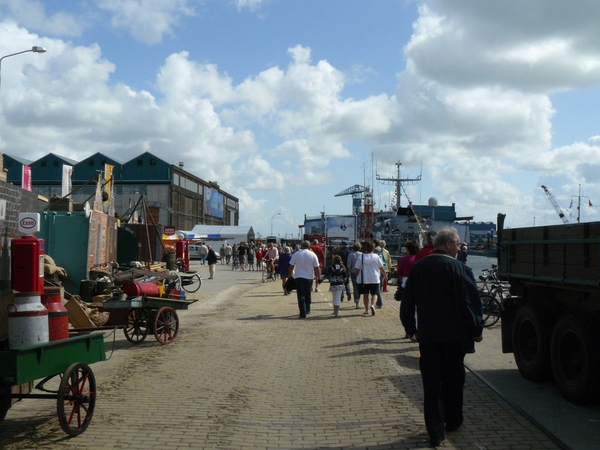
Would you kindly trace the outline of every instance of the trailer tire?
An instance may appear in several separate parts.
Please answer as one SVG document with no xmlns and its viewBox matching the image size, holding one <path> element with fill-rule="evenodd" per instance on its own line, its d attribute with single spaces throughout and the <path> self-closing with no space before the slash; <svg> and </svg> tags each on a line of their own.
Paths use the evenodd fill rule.
<svg viewBox="0 0 600 450">
<path fill-rule="evenodd" d="M 553 330 L 551 352 L 552 368 L 555 381 L 562 395 L 568 400 L 576 404 L 587 404 L 597 402 L 600 397 L 600 335 L 598 331 L 599 325 L 595 319 L 579 314 L 567 314 L 559 319 Z"/>
<path fill-rule="evenodd" d="M 543 308 L 532 304 L 525 304 L 518 309 L 515 315 L 512 331 L 512 340 L 514 357 L 518 368 L 523 377 L 532 381 L 542 381 L 550 378 L 552 374 L 550 352 L 551 346 L 552 324 L 552 319 L 550 313 Z"/>
</svg>

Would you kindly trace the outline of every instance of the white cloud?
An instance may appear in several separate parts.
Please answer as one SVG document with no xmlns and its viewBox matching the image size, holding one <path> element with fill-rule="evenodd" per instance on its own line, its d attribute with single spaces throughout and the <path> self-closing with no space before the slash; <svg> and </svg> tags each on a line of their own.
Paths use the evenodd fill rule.
<svg viewBox="0 0 600 450">
<path fill-rule="evenodd" d="M 154 44 L 160 42 L 166 34 L 172 33 L 181 16 L 194 15 L 194 11 L 189 5 L 189 0 L 95 0 L 99 8 L 108 11 L 113 14 L 111 22 L 114 27 L 126 29 L 136 40 L 148 44 Z"/>
<path fill-rule="evenodd" d="M 0 8 L 6 12 L 5 19 L 11 17 L 21 25 L 30 29 L 56 36 L 77 36 L 81 35 L 87 21 L 80 15 L 70 12 L 61 11 L 51 14 L 47 14 L 43 3 L 39 1 L 25 0 L 5 0 L 0 3 Z"/>
<path fill-rule="evenodd" d="M 239 11 L 243 10 L 245 8 L 249 9 L 251 11 L 256 11 L 260 6 L 264 4 L 266 0 L 233 0 L 234 3 Z"/>
</svg>

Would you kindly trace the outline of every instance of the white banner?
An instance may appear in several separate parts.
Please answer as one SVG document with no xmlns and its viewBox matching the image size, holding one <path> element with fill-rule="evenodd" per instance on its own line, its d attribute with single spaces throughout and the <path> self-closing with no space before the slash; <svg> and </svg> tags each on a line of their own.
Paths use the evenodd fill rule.
<svg viewBox="0 0 600 450">
<path fill-rule="evenodd" d="M 72 187 L 72 180 L 71 182 L 73 166 L 63 165 L 62 182 L 62 191 L 61 196 L 64 197 L 71 193 Z"/>
</svg>

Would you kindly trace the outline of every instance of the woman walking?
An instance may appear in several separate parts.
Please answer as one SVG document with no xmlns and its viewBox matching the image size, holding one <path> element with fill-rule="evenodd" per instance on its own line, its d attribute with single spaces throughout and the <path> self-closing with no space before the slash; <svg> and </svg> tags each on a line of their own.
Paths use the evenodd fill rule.
<svg viewBox="0 0 600 450">
<path fill-rule="evenodd" d="M 330 275 L 330 291 L 332 295 L 333 313 L 335 317 L 338 317 L 342 294 L 345 288 L 345 281 L 347 276 L 347 272 L 342 262 L 342 259 L 340 255 L 336 255 L 333 257 Z"/>
<path fill-rule="evenodd" d="M 279 274 L 281 278 L 284 295 L 288 295 L 291 293 L 287 291 L 285 286 L 289 275 L 289 268 L 291 257 L 291 248 L 287 245 L 283 250 L 283 251 L 279 256 L 279 261 L 278 268 Z"/>
</svg>

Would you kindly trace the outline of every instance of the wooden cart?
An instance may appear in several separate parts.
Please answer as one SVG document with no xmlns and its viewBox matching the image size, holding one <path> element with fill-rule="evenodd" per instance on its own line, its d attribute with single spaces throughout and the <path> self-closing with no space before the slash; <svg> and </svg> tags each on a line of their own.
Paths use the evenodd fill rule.
<svg viewBox="0 0 600 450">
<path fill-rule="evenodd" d="M 87 335 L 79 336 L 21 348 L 0 351 L 0 423 L 2 422 L 13 403 L 21 399 L 55 399 L 57 403 L 57 414 L 61 428 L 69 435 L 76 436 L 84 432 L 92 421 L 96 400 L 96 381 L 92 371 L 88 365 L 106 359 L 103 333 L 94 333 Z M 29 389 L 24 389 L 28 393 L 19 392 L 24 384 L 26 387 L 38 379 L 43 379 L 34 387 L 46 394 L 31 394 Z M 45 383 L 58 376 L 61 380 L 58 391 L 45 388 Z"/>
<path fill-rule="evenodd" d="M 149 332 L 153 332 L 156 339 L 160 344 L 165 345 L 172 343 L 176 339 L 179 329 L 179 319 L 176 310 L 187 309 L 189 305 L 198 300 L 186 300 L 151 297 L 145 295 L 137 297 L 129 298 L 123 300 L 114 297 L 103 302 L 103 309 L 106 311 L 128 309 L 126 323 L 124 327 L 124 332 L 127 339 L 133 343 L 140 343 L 145 340 Z"/>
</svg>

